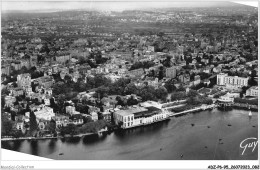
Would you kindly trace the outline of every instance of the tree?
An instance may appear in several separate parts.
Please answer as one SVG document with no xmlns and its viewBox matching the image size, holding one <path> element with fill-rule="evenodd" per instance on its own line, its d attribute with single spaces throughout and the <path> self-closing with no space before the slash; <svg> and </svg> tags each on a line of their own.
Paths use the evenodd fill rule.
<svg viewBox="0 0 260 170">
<path fill-rule="evenodd" d="M 96 113 L 98 114 L 98 120 L 103 120 L 104 118 L 103 114 L 100 112 Z"/>
<path fill-rule="evenodd" d="M 163 67 L 161 65 L 159 72 L 159 77 L 158 75 L 159 80 L 163 79 L 164 75 L 163 71 Z"/>
<path fill-rule="evenodd" d="M 199 75 L 201 80 L 202 80 L 206 79 L 210 77 L 210 74 L 203 72 L 202 72 L 197 75 Z"/>
<path fill-rule="evenodd" d="M 19 130 L 20 131 L 16 130 L 15 131 L 11 131 L 11 135 L 15 138 L 19 138 L 23 136 L 23 133 Z"/>
<path fill-rule="evenodd" d="M 135 62 L 131 67 L 129 70 L 133 70 L 141 68 L 149 68 L 155 65 L 155 63 L 151 61 L 147 61 L 143 62 Z"/>
<path fill-rule="evenodd" d="M 4 96 L 1 96 L 1 108 L 4 108 L 5 106 L 5 100 Z M 3 112 L 2 111 L 2 113 L 3 113 Z"/>
<path fill-rule="evenodd" d="M 84 124 L 91 122 L 94 122 L 90 116 L 83 116 L 83 120 Z"/>
<path fill-rule="evenodd" d="M 127 101 L 127 105 L 129 106 L 133 105 L 137 105 L 138 103 L 139 102 L 135 99 L 134 98 L 132 95 Z"/>
<path fill-rule="evenodd" d="M 86 105 L 80 103 L 76 105 L 76 111 L 80 111 L 79 112 L 84 114 L 88 114 L 89 107 L 90 106 Z"/>
<path fill-rule="evenodd" d="M 109 91 L 109 88 L 107 87 L 101 86 L 103 87 L 99 87 L 96 91 L 96 97 L 99 97 L 99 99 L 103 99 L 101 98 L 106 97 Z"/>
<path fill-rule="evenodd" d="M 109 94 L 116 95 L 124 95 L 125 93 L 126 86 L 130 83 L 130 79 L 122 78 L 119 79 L 115 82 L 112 84 L 110 84 L 109 89 Z"/>
<path fill-rule="evenodd" d="M 63 94 L 59 94 L 61 95 L 58 95 L 55 99 L 57 103 L 56 107 L 57 105 L 57 111 L 58 109 L 60 113 L 61 112 L 63 111 L 64 103 L 66 100 L 66 96 Z"/>
<path fill-rule="evenodd" d="M 1 90 L 1 94 L 4 95 L 8 95 L 9 94 L 9 90 L 6 89 L 8 88 L 4 88 Z"/>
<path fill-rule="evenodd" d="M 28 69 L 24 66 L 23 65 L 20 71 L 23 75 L 23 73 L 28 73 Z"/>
<path fill-rule="evenodd" d="M 5 116 L 7 115 L 2 114 L 1 125 L 1 135 L 3 136 L 7 136 L 11 135 L 11 131 L 12 133 L 14 123 Z"/>
<path fill-rule="evenodd" d="M 19 86 L 17 84 L 16 82 L 15 82 L 13 82 L 12 85 L 14 88 Z"/>
<path fill-rule="evenodd" d="M 258 82 L 252 77 L 250 77 L 248 81 L 248 85 L 251 86 L 257 86 L 258 84 Z"/>
<path fill-rule="evenodd" d="M 76 134 L 76 125 L 72 124 L 68 124 L 67 126 L 61 128 L 60 133 L 63 137 L 64 135 L 68 134 L 72 136 Z"/>
<path fill-rule="evenodd" d="M 50 107 L 54 108 L 55 107 L 56 107 L 55 101 L 53 97 L 50 99 Z"/>
<path fill-rule="evenodd" d="M 56 83 L 53 85 L 53 94 L 56 95 L 63 94 L 67 91 L 64 90 L 67 88 L 64 82 L 60 81 Z"/>
<path fill-rule="evenodd" d="M 117 103 L 117 105 L 126 106 L 126 102 L 119 96 L 116 97 Z"/>
<path fill-rule="evenodd" d="M 82 133 L 96 133 L 100 130 L 106 127 L 107 126 L 107 122 L 106 124 L 105 120 L 98 120 L 95 122 L 91 122 L 84 124 L 80 129 L 79 127 L 79 132 Z"/>
<path fill-rule="evenodd" d="M 127 84 L 124 91 L 126 95 L 136 94 L 138 89 L 137 88 L 134 83 L 131 83 Z"/>
<path fill-rule="evenodd" d="M 83 81 L 79 81 L 78 79 L 78 82 L 74 84 L 74 86 L 73 90 L 75 91 L 82 92 L 87 90 L 87 87 L 85 82 Z"/>
<path fill-rule="evenodd" d="M 30 72 L 32 72 L 36 71 L 37 68 L 34 66 L 33 65 L 30 69 Z"/>
<path fill-rule="evenodd" d="M 198 92 L 194 90 L 190 90 L 187 95 L 189 97 L 196 97 L 198 94 Z"/>
<path fill-rule="evenodd" d="M 102 75 L 98 74 L 100 75 L 96 75 L 94 78 L 94 84 L 95 88 L 99 87 L 103 85 L 105 86 L 109 86 L 111 84 L 111 80 L 109 79 L 108 79 Z"/>
<path fill-rule="evenodd" d="M 51 133 L 55 133 L 56 131 L 56 123 L 52 118 L 46 129 L 48 129 Z"/>
<path fill-rule="evenodd" d="M 197 56 L 196 59 L 199 64 L 201 61 L 201 57 Z"/>
<path fill-rule="evenodd" d="M 257 73 L 256 70 L 252 70 L 251 75 L 252 78 L 257 77 Z"/>
<path fill-rule="evenodd" d="M 87 59 L 85 57 L 81 56 L 80 55 L 78 63 L 81 65 L 87 62 Z"/>
<path fill-rule="evenodd" d="M 186 91 L 186 89 L 182 86 L 181 86 L 177 89 L 175 90 L 178 92 Z"/>
<path fill-rule="evenodd" d="M 155 100 L 157 99 L 155 93 L 155 88 L 152 86 L 148 86 L 150 85 L 143 87 L 140 91 L 139 97 L 140 96 L 141 96 L 143 101 L 151 100 Z"/>
<path fill-rule="evenodd" d="M 163 60 L 163 65 L 166 67 L 171 67 L 171 56 L 168 55 L 164 61 Z"/>
<path fill-rule="evenodd" d="M 158 36 L 162 37 L 166 34 L 164 32 L 160 31 L 158 34 Z"/>
<path fill-rule="evenodd" d="M 176 90 L 176 86 L 175 86 L 173 81 L 169 81 L 165 82 L 164 88 L 165 87 L 166 88 L 169 93 L 170 93 Z"/>
<path fill-rule="evenodd" d="M 200 101 L 198 97 L 191 96 L 193 97 L 189 97 L 187 100 L 187 104 L 192 105 L 199 105 L 201 103 L 201 99 Z"/>
<path fill-rule="evenodd" d="M 68 75 L 65 75 L 64 79 L 66 83 L 70 84 L 72 82 L 72 78 Z"/>
<path fill-rule="evenodd" d="M 166 101 L 166 100 L 168 93 L 166 88 L 164 87 L 159 87 L 159 88 L 155 90 L 155 94 L 157 98 L 163 100 L 161 101 Z"/>
<path fill-rule="evenodd" d="M 171 96 L 171 100 L 173 101 L 178 100 L 182 100 L 186 98 L 186 92 L 180 91 L 178 92 L 174 92 Z"/>
<path fill-rule="evenodd" d="M 65 94 L 65 98 L 66 100 L 70 100 L 76 97 L 78 93 L 74 91 L 70 91 L 66 93 Z"/>
<path fill-rule="evenodd" d="M 246 91 L 251 87 L 243 86 L 242 88 L 242 92 L 241 90 L 240 95 L 241 99 L 243 96 L 244 93 L 245 95 Z"/>
<path fill-rule="evenodd" d="M 29 118 L 30 122 L 30 134 L 34 136 L 35 135 L 38 128 L 38 127 L 35 114 L 33 114 L 35 113 L 31 111 L 30 114 L 30 120 Z"/>
</svg>

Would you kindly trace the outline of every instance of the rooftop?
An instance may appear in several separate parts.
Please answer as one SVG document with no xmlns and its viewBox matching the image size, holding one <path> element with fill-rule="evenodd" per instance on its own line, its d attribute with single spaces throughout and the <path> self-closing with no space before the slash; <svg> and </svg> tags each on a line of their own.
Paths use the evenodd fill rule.
<svg viewBox="0 0 260 170">
<path fill-rule="evenodd" d="M 134 114 L 135 119 L 136 118 L 143 117 L 151 116 L 159 112 L 160 111 L 162 110 L 155 107 L 151 106 L 148 107 L 135 107 L 130 109 L 124 110 L 120 110 L 116 112 L 118 114 L 122 116 L 126 116 Z"/>
<path fill-rule="evenodd" d="M 118 110 L 116 113 L 122 116 L 126 116 L 134 114 L 141 112 L 143 112 L 149 110 L 143 107 L 136 107 L 134 108 L 133 108 L 125 110 Z"/>
<path fill-rule="evenodd" d="M 253 86 L 248 89 L 258 90 L 258 86 Z"/>
</svg>

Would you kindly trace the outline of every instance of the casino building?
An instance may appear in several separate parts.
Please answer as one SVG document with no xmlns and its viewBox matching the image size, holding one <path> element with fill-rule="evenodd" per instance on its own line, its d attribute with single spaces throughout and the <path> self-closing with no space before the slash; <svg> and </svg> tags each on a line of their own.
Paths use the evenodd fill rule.
<svg viewBox="0 0 260 170">
<path fill-rule="evenodd" d="M 119 110 L 115 111 L 113 116 L 114 118 L 115 124 L 119 126 L 123 129 L 146 125 L 161 121 L 165 120 L 169 118 L 168 112 L 167 112 L 156 107 L 150 106 L 148 107 L 136 106 L 129 109 Z"/>
</svg>

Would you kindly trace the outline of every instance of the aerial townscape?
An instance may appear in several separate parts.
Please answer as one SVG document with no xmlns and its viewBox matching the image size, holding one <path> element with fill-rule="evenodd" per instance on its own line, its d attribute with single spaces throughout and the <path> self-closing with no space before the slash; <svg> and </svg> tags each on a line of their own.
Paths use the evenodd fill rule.
<svg viewBox="0 0 260 170">
<path fill-rule="evenodd" d="M 200 112 L 219 110 L 222 114 L 237 109 L 250 116 L 258 110 L 258 17 L 257 8 L 230 3 L 224 6 L 216 7 L 192 8 L 186 7 L 145 10 L 106 11 L 96 10 L 69 10 L 50 12 L 36 12 L 30 13 L 15 11 L 2 13 L 1 39 L 1 137 L 3 142 L 19 140 L 61 139 L 65 138 L 82 137 L 94 134 L 100 136 L 106 133 L 115 133 L 140 128 L 178 119 L 183 116 L 200 114 Z M 227 128 L 232 128 L 231 120 L 227 120 Z M 196 123 L 191 123 L 188 128 L 196 128 Z M 258 124 L 253 124 L 253 128 L 257 128 Z"/>
</svg>

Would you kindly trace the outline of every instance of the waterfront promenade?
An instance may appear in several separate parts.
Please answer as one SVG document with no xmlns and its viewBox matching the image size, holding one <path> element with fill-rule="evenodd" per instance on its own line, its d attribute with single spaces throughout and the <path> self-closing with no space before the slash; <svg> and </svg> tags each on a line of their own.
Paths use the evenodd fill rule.
<svg viewBox="0 0 260 170">
<path fill-rule="evenodd" d="M 204 105 L 197 107 L 196 107 L 192 109 L 187 110 L 180 112 L 176 113 L 172 112 L 169 114 L 170 117 L 184 114 L 198 111 L 203 110 L 212 109 L 216 107 L 216 105 L 214 104 L 210 104 L 212 105 Z"/>
</svg>

